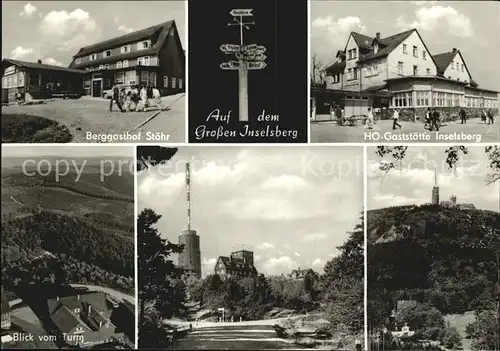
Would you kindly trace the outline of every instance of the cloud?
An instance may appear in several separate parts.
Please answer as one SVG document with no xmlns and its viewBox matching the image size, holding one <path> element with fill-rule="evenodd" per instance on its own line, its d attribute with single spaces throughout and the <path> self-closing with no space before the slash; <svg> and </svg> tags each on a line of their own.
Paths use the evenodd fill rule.
<svg viewBox="0 0 500 351">
<path fill-rule="evenodd" d="M 307 234 L 302 237 L 302 241 L 306 242 L 310 242 L 322 240 L 328 237 L 328 235 L 324 233 L 309 233 L 311 234 Z"/>
<path fill-rule="evenodd" d="M 313 268 L 320 269 L 320 270 L 323 269 L 326 263 L 326 261 L 320 258 L 316 258 L 311 264 Z"/>
<path fill-rule="evenodd" d="M 435 32 L 442 28 L 446 29 L 449 34 L 461 37 L 473 37 L 474 33 L 470 19 L 465 15 L 461 13 L 451 6 L 433 5 L 420 7 L 415 13 L 415 20 L 412 22 L 406 22 L 405 17 L 399 17 L 397 20 L 397 27 L 404 29 L 415 28 L 422 31 Z"/>
<path fill-rule="evenodd" d="M 217 259 L 213 257 L 211 258 L 205 258 L 205 256 L 202 260 L 202 271 L 204 276 L 211 274 L 214 272 L 215 265 L 217 261 Z"/>
<path fill-rule="evenodd" d="M 132 28 L 127 27 L 123 25 L 119 25 L 121 26 L 118 26 L 118 30 L 121 32 L 126 33 L 130 33 L 134 31 L 134 29 Z"/>
<path fill-rule="evenodd" d="M 336 18 L 332 16 L 328 16 L 326 17 L 318 17 L 313 20 L 311 26 L 311 35 L 312 39 L 311 48 L 313 52 L 321 54 L 327 52 L 331 53 L 337 50 L 343 49 L 349 34 L 353 31 L 361 33 L 366 33 L 366 28 L 359 17 L 353 16 L 348 16 L 341 18 Z"/>
<path fill-rule="evenodd" d="M 17 46 L 16 48 L 12 50 L 11 54 L 11 58 L 14 59 L 24 59 L 35 56 L 35 50 L 32 48 L 25 48 L 21 46 Z"/>
<path fill-rule="evenodd" d="M 302 256 L 297 252 L 294 252 L 294 255 L 298 257 Z"/>
<path fill-rule="evenodd" d="M 298 176 L 294 175 L 279 175 L 281 176 L 273 177 L 268 179 L 263 183 L 261 185 L 262 190 L 274 190 L 297 191 L 304 191 L 311 190 L 314 188 L 302 178 Z"/>
<path fill-rule="evenodd" d="M 273 249 L 276 247 L 273 244 L 265 242 L 261 243 L 258 247 L 258 249 L 262 250 Z"/>
<path fill-rule="evenodd" d="M 65 65 L 61 62 L 53 58 L 49 57 L 50 58 L 46 58 L 43 60 L 42 61 L 44 64 L 56 66 L 63 66 Z"/>
<path fill-rule="evenodd" d="M 266 274 L 271 275 L 281 274 L 286 272 L 290 272 L 298 267 L 298 263 L 294 261 L 291 257 L 287 256 L 283 256 L 278 258 L 270 258 L 263 262 L 261 266 L 261 271 Z"/>
<path fill-rule="evenodd" d="M 31 17 L 35 12 L 36 14 L 37 9 L 35 6 L 30 3 L 27 3 L 24 7 L 22 12 L 20 14 L 21 17 Z"/>
<path fill-rule="evenodd" d="M 95 41 L 95 39 L 98 34 L 98 28 L 96 23 L 89 13 L 81 9 L 76 9 L 71 12 L 63 11 L 52 11 L 44 16 L 39 26 L 40 34 L 45 40 L 45 44 L 56 49 L 57 51 L 72 52 Z"/>
</svg>

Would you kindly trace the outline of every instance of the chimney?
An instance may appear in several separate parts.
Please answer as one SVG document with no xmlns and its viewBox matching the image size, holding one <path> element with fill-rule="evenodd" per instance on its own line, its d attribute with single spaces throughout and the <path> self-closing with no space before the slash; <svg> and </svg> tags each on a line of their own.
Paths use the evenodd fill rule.
<svg viewBox="0 0 500 351">
<path fill-rule="evenodd" d="M 452 51 L 455 52 L 458 50 L 455 48 L 454 47 Z"/>
<path fill-rule="evenodd" d="M 37 61 L 38 64 L 42 64 L 42 62 L 39 58 Z"/>
<path fill-rule="evenodd" d="M 379 39 L 380 39 L 380 32 L 377 32 L 376 34 L 376 38 Z"/>
</svg>

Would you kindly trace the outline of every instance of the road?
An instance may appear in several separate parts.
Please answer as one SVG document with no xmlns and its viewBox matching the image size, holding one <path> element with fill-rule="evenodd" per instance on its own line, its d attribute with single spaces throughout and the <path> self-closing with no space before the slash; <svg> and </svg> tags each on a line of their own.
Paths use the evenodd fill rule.
<svg viewBox="0 0 500 351">
<path fill-rule="evenodd" d="M 339 126 L 334 122 L 315 122 L 310 124 L 310 140 L 312 143 L 343 142 L 389 143 L 398 142 L 410 143 L 421 142 L 463 143 L 486 142 L 499 142 L 500 138 L 500 120 L 497 118 L 494 125 L 481 124 L 479 119 L 470 119 L 468 123 L 463 125 L 458 122 L 448 122 L 440 131 L 441 135 L 453 133 L 479 134 L 482 138 L 468 141 L 455 141 L 437 140 L 435 132 L 429 132 L 424 130 L 424 124 L 420 122 L 399 122 L 403 127 L 399 130 L 392 131 L 392 121 L 386 120 L 378 121 L 372 130 L 367 129 L 364 125 L 350 126 Z M 430 141 L 421 140 L 417 141 L 406 140 L 404 141 L 399 140 L 383 139 L 384 133 L 390 132 L 391 137 L 400 135 L 407 136 L 411 134 L 424 132 L 430 135 Z M 366 132 L 375 132 L 380 133 L 381 138 L 377 140 L 371 140 L 365 137 Z"/>
<path fill-rule="evenodd" d="M 185 102 L 184 94 L 162 97 L 162 107 L 170 106 L 168 110 L 160 112 L 157 116 L 149 120 L 157 111 L 120 113 L 115 106 L 114 111 L 109 113 L 109 99 L 85 97 L 78 99 L 70 100 L 55 99 L 43 104 L 22 106 L 12 105 L 2 107 L 2 114 L 20 114 L 33 115 L 48 118 L 66 126 L 73 137 L 73 143 L 96 143 L 100 141 L 86 140 L 86 133 L 91 132 L 95 134 L 114 134 L 129 133 L 134 134 L 140 130 L 142 133 L 140 142 L 158 142 L 153 140 L 149 141 L 144 139 L 146 132 L 160 132 L 170 136 L 168 142 L 181 143 L 185 142 Z M 150 121 L 137 128 L 147 120 Z M 126 142 L 138 142 L 140 141 L 122 141 Z"/>
<path fill-rule="evenodd" d="M 136 303 L 135 297 L 118 291 L 114 290 L 110 288 L 92 285 L 72 284 L 70 284 L 71 286 L 76 288 L 79 287 L 84 287 L 88 289 L 90 290 L 88 291 L 97 291 L 104 292 L 122 301 L 125 300 L 135 305 Z"/>
<path fill-rule="evenodd" d="M 273 327 L 268 325 L 227 325 L 227 323 L 223 325 L 206 327 L 197 329 L 190 333 L 185 338 L 175 341 L 174 350 L 200 350 L 204 349 L 231 350 L 253 350 L 272 349 L 277 350 L 306 349 L 289 341 L 277 337 L 277 335 Z"/>
<path fill-rule="evenodd" d="M 47 341 L 51 336 L 47 334 L 45 330 L 39 326 L 28 322 L 13 315 L 11 318 L 11 323 L 19 327 L 28 334 L 34 335 L 33 340 L 35 344 L 37 349 L 55 349 L 57 348 L 53 341 Z M 40 337 L 47 339 L 45 340 L 41 340 Z"/>
</svg>

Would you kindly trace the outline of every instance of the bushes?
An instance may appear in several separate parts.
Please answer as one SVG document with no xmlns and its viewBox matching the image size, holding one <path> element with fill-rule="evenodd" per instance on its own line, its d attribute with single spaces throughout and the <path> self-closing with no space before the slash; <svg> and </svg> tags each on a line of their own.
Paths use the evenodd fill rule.
<svg viewBox="0 0 500 351">
<path fill-rule="evenodd" d="M 2 120 L 1 124 L 2 132 L 2 143 L 66 143 L 72 141 L 73 137 L 65 126 L 49 119 L 43 117 L 20 114 L 21 115 L 9 114 L 2 114 Z"/>
</svg>

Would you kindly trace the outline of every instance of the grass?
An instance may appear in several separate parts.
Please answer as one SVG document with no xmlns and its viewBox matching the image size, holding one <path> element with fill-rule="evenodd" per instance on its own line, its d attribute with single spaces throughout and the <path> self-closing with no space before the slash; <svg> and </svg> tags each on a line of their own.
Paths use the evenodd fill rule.
<svg viewBox="0 0 500 351">
<path fill-rule="evenodd" d="M 1 128 L 2 130 L 2 143 L 66 143 L 72 141 L 73 137 L 65 126 L 47 118 L 23 114 L 2 114 Z"/>
</svg>

